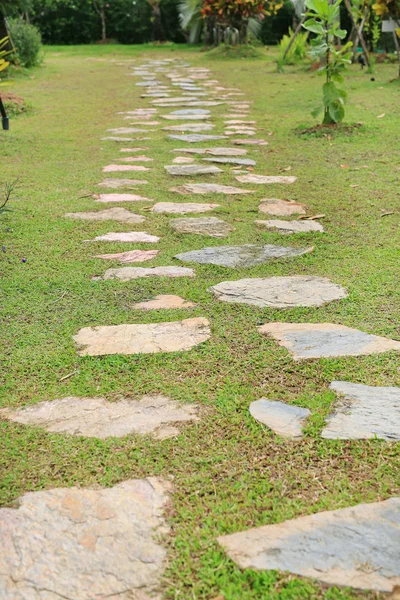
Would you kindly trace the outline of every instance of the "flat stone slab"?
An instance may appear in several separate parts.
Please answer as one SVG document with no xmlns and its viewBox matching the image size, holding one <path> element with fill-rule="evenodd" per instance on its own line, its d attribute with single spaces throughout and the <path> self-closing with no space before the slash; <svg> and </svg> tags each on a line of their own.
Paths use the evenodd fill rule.
<svg viewBox="0 0 400 600">
<path fill-rule="evenodd" d="M 178 296 L 172 295 L 157 295 L 154 299 L 147 301 L 136 303 L 131 307 L 138 310 L 149 310 L 172 309 L 182 309 L 194 307 L 195 303 L 187 301 L 182 298 Z"/>
<path fill-rule="evenodd" d="M 353 507 L 323 512 L 220 537 L 218 541 L 233 561 L 243 569 L 270 570 L 288 571 L 293 574 L 313 578 L 327 584 L 362 589 L 389 592 L 400 583 L 400 550 L 399 539 L 400 517 L 400 498 L 392 498 L 386 501 L 367 504 L 361 504 Z"/>
<path fill-rule="evenodd" d="M 211 211 L 220 206 L 219 204 L 205 203 L 204 204 L 198 203 L 179 203 L 165 202 L 155 203 L 152 208 L 152 212 L 161 214 L 165 213 L 168 214 L 177 214 L 198 213 L 202 213 L 206 212 Z"/>
<path fill-rule="evenodd" d="M 218 163 L 225 164 L 230 164 L 248 166 L 255 166 L 257 162 L 252 159 L 246 158 L 224 157 L 213 157 L 211 158 L 204 158 L 201 160 L 205 161 Z"/>
<path fill-rule="evenodd" d="M 204 183 L 202 184 L 185 184 L 182 186 L 171 188 L 169 190 L 183 194 L 213 194 L 236 195 L 241 195 L 245 194 L 254 193 L 254 191 L 236 187 L 210 183 Z"/>
<path fill-rule="evenodd" d="M 174 219 L 170 221 L 170 227 L 175 231 L 179 233 L 205 235 L 220 238 L 225 237 L 235 229 L 224 221 L 215 217 L 201 217 L 199 218 L 184 218 Z"/>
<path fill-rule="evenodd" d="M 152 202 L 152 200 L 146 197 L 142 196 L 138 194 L 133 194 L 127 193 L 123 194 L 113 193 L 108 194 L 97 194 L 93 196 L 96 202 L 104 203 L 119 202 Z"/>
<path fill-rule="evenodd" d="M 258 421 L 264 424 L 276 433 L 287 438 L 301 438 L 303 435 L 302 430 L 306 419 L 311 413 L 308 409 L 286 404 L 284 402 L 269 400 L 263 397 L 262 399 L 252 402 L 249 409 L 252 416 Z"/>
<path fill-rule="evenodd" d="M 259 211 L 270 215 L 277 216 L 290 216 L 294 214 L 305 214 L 306 212 L 303 205 L 294 201 L 289 201 L 272 198 L 264 199 L 263 198 L 259 207 Z"/>
<path fill-rule="evenodd" d="M 97 184 L 102 187 L 111 188 L 115 188 L 125 187 L 148 184 L 147 180 L 124 179 L 118 179 L 108 178 Z"/>
<path fill-rule="evenodd" d="M 113 487 L 104 489 L 60 488 L 28 493 L 18 499 L 18 508 L 0 508 L 0 538 L 7 551 L 1 553 L 0 564 L 2 597 L 10 599 L 49 600 L 53 598 L 75 598 L 81 600 L 91 600 L 103 598 L 129 598 L 143 600 L 151 598 L 152 590 L 157 587 L 162 576 L 166 552 L 157 539 L 159 535 L 167 533 L 168 529 L 162 515 L 171 487 L 168 482 L 155 478 L 126 480 Z"/>
<path fill-rule="evenodd" d="M 224 139 L 226 136 L 220 135 L 193 134 L 182 135 L 176 134 L 172 134 L 167 136 L 170 139 L 191 143 L 196 143 L 206 141 Z"/>
<path fill-rule="evenodd" d="M 162 128 L 163 131 L 194 132 L 210 131 L 216 128 L 212 123 L 187 123 L 181 124 L 168 126 Z"/>
<path fill-rule="evenodd" d="M 340 381 L 334 381 L 329 387 L 342 397 L 336 405 L 333 413 L 327 418 L 325 427 L 322 431 L 321 436 L 327 439 L 362 439 L 377 438 L 389 441 L 400 441 L 400 387 L 374 387 L 355 383 Z"/>
<path fill-rule="evenodd" d="M 183 157 L 179 156 L 172 160 L 173 164 L 188 164 L 193 163 L 195 162 L 195 158 L 189 157 Z"/>
<path fill-rule="evenodd" d="M 82 348 L 78 351 L 80 356 L 97 356 L 115 354 L 142 354 L 164 352 L 175 352 L 188 350 L 208 340 L 211 334 L 208 319 L 198 317 L 181 321 L 151 324 L 124 324 L 116 326 L 107 326 L 87 327 L 80 330 L 73 338 L 77 345 Z"/>
<path fill-rule="evenodd" d="M 168 165 L 164 167 L 168 174 L 176 176 L 200 175 L 207 174 L 215 174 L 223 172 L 220 168 L 214 166 L 210 166 L 191 164 L 186 165 Z"/>
<path fill-rule="evenodd" d="M 154 130 L 143 129 L 131 127 L 119 127 L 121 128 L 117 128 L 106 130 L 110 133 L 118 135 L 119 134 L 125 135 L 123 134 L 142 133 L 147 133 Z"/>
<path fill-rule="evenodd" d="M 94 257 L 106 260 L 112 260 L 120 262 L 122 264 L 124 264 L 148 261 L 154 259 L 158 255 L 159 251 L 157 250 L 132 250 L 129 251 L 111 254 L 107 254 L 97 255 Z"/>
<path fill-rule="evenodd" d="M 276 230 L 280 233 L 287 234 L 298 233 L 319 232 L 323 233 L 324 229 L 322 225 L 316 221 L 312 220 L 295 221 L 275 220 L 256 220 L 255 223 L 260 226 L 272 230 Z"/>
<path fill-rule="evenodd" d="M 211 290 L 219 300 L 231 303 L 242 303 L 262 307 L 290 308 L 298 306 L 304 306 L 308 307 L 319 306 L 332 301 L 342 299 L 348 295 L 345 289 L 339 285 L 332 283 L 329 279 L 315 276 L 278 276 L 267 278 L 252 278 L 222 282 L 212 287 Z"/>
<path fill-rule="evenodd" d="M 238 145 L 267 145 L 269 144 L 266 140 L 262 139 L 258 139 L 254 138 L 250 139 L 246 139 L 242 138 L 243 139 L 237 139 L 231 140 L 233 144 Z"/>
<path fill-rule="evenodd" d="M 103 221 L 112 220 L 120 222 L 124 222 L 132 224 L 137 223 L 141 223 L 145 220 L 143 216 L 135 214 L 128 210 L 120 207 L 117 207 L 98 211 L 71 213 L 67 213 L 63 216 L 75 219 L 94 221 Z"/>
<path fill-rule="evenodd" d="M 103 173 L 104 172 L 116 172 L 139 171 L 148 171 L 151 169 L 148 167 L 146 167 L 142 165 L 127 165 L 115 164 L 111 164 L 102 168 Z"/>
<path fill-rule="evenodd" d="M 209 118 L 210 118 L 209 111 L 207 111 L 207 114 L 195 114 L 181 115 L 175 114 L 163 115 L 162 118 L 166 120 L 194 120 L 192 121 L 201 120 L 205 120 Z"/>
<path fill-rule="evenodd" d="M 112 136 L 109 136 L 101 138 L 102 141 L 111 141 L 118 142 L 133 141 L 134 138 L 120 137 Z"/>
<path fill-rule="evenodd" d="M 201 116 L 206 117 L 210 115 L 211 111 L 206 109 L 197 108 L 193 108 L 191 109 L 184 109 L 173 111 L 167 115 L 163 115 L 165 116 L 162 118 L 172 117 L 176 118 L 177 117 L 182 117 L 186 118 L 190 116 Z"/>
<path fill-rule="evenodd" d="M 95 237 L 93 240 L 86 240 L 89 241 L 96 241 L 119 242 L 154 243 L 159 241 L 160 238 L 156 236 L 148 234 L 145 232 L 111 232 L 106 234 Z"/>
<path fill-rule="evenodd" d="M 236 177 L 236 180 L 242 183 L 265 184 L 290 184 L 294 183 L 297 179 L 297 177 L 291 176 L 270 176 L 251 174 L 246 175 L 241 175 Z"/>
<path fill-rule="evenodd" d="M 139 278 L 160 277 L 167 277 L 171 278 L 182 277 L 194 277 L 195 273 L 193 269 L 173 266 L 162 266 L 158 267 L 143 268 L 139 267 L 126 267 L 113 269 L 108 269 L 102 277 L 94 277 L 91 279 L 95 280 L 104 279 L 102 280 L 118 279 L 121 281 L 128 281 Z"/>
<path fill-rule="evenodd" d="M 177 255 L 174 257 L 184 262 L 195 262 L 201 264 L 210 264 L 234 268 L 237 267 L 249 267 L 279 258 L 290 258 L 302 255 L 311 252 L 312 248 L 299 249 L 295 248 L 272 245 L 267 245 L 261 246 L 249 244 L 241 246 L 218 246 L 191 251 Z"/>
<path fill-rule="evenodd" d="M 258 328 L 260 333 L 271 336 L 282 346 L 286 347 L 296 360 L 301 359 L 326 357 L 367 355 L 385 352 L 392 350 L 400 350 L 400 342 L 383 337 L 372 335 L 359 330 L 340 325 L 329 323 L 268 323 Z"/>
<path fill-rule="evenodd" d="M 121 162 L 127 162 L 125 163 L 136 162 L 151 162 L 155 159 L 149 157 L 143 156 L 133 156 L 129 157 L 126 157 L 115 159 Z"/>
<path fill-rule="evenodd" d="M 32 425 L 41 427 L 52 433 L 67 433 L 80 436 L 101 438 L 114 437 L 121 437 L 134 433 L 143 435 L 154 434 L 157 439 L 164 439 L 178 435 L 180 430 L 170 425 L 175 423 L 196 420 L 196 407 L 192 405 L 181 405 L 161 395 L 149 395 L 137 400 L 123 398 L 116 402 L 110 402 L 103 398 L 92 398 L 70 397 L 40 403 L 18 410 L 2 409 L 0 414 L 9 420 L 26 425 Z"/>
<path fill-rule="evenodd" d="M 242 156 L 247 154 L 247 150 L 243 149 L 235 148 L 215 147 L 217 148 L 190 148 L 174 149 L 173 152 L 180 153 L 186 153 L 216 156 Z"/>
</svg>

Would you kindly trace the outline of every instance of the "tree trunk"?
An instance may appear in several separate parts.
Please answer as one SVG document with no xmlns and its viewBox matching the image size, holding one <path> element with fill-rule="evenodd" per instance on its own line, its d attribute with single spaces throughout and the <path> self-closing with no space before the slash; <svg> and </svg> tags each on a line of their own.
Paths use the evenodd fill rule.
<svg viewBox="0 0 400 600">
<path fill-rule="evenodd" d="M 358 30 L 352 26 L 355 31 L 355 35 L 353 49 L 352 62 L 354 62 L 355 57 L 357 50 L 357 45 L 359 40 L 360 34 L 362 35 L 363 30 L 369 11 L 368 7 L 366 7 L 360 26 Z"/>
<path fill-rule="evenodd" d="M 400 44 L 397 35 L 397 34 L 395 30 L 393 33 L 393 36 L 395 47 L 397 54 L 399 65 L 398 77 L 400 78 Z"/>
<path fill-rule="evenodd" d="M 350 0 L 343 0 L 351 20 L 352 24 L 358 35 L 363 51 L 367 65 L 370 67 L 370 61 L 367 47 L 366 46 L 364 38 L 358 27 L 356 23 L 352 12 Z"/>
<path fill-rule="evenodd" d="M 162 42 L 166 41 L 166 38 L 161 18 L 161 12 L 159 6 L 153 6 L 153 13 L 152 17 L 153 25 L 153 41 L 158 41 Z"/>
<path fill-rule="evenodd" d="M 289 51 L 302 27 L 302 26 L 306 19 L 306 14 L 304 14 L 298 24 L 287 47 L 285 51 L 283 56 L 283 60 L 285 59 Z"/>
<path fill-rule="evenodd" d="M 105 9 L 103 5 L 100 9 L 100 14 L 102 33 L 102 39 L 104 42 L 107 38 L 106 26 L 106 22 Z"/>
</svg>

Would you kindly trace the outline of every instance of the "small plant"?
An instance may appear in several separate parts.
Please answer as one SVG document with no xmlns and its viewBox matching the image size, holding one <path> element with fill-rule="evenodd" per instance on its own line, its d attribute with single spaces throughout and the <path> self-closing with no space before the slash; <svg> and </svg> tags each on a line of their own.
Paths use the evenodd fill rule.
<svg viewBox="0 0 400 600">
<path fill-rule="evenodd" d="M 0 214 L 7 211 L 8 210 L 7 205 L 12 194 L 18 182 L 18 178 L 12 182 L 6 182 L 3 187 L 3 192 L 2 197 L 0 200 Z"/>
<path fill-rule="evenodd" d="M 4 37 L 4 38 L 0 40 L 0 72 L 5 71 L 9 65 L 10 63 L 4 58 L 11 52 L 3 49 L 8 46 L 8 37 Z"/>
<path fill-rule="evenodd" d="M 284 35 L 281 40 L 279 46 L 280 53 L 278 59 L 278 66 L 285 65 L 291 65 L 296 64 L 304 59 L 307 53 L 308 45 L 308 40 L 309 32 L 298 33 L 293 39 L 293 32 L 291 28 L 289 29 L 288 35 Z M 292 43 L 287 52 L 287 48 L 292 40 Z"/>
<path fill-rule="evenodd" d="M 308 18 L 302 26 L 307 30 L 315 34 L 315 38 L 311 40 L 311 56 L 323 63 L 318 72 L 325 75 L 326 80 L 323 86 L 323 93 L 322 104 L 311 113 L 316 117 L 320 112 L 324 112 L 323 124 L 332 124 L 341 122 L 345 114 L 344 106 L 347 98 L 347 93 L 342 89 L 337 87 L 336 83 L 342 84 L 344 80 L 342 74 L 347 64 L 351 64 L 351 53 L 349 49 L 353 46 L 350 41 L 338 50 L 335 45 L 335 38 L 344 39 L 348 33 L 340 28 L 339 19 L 341 0 L 337 0 L 334 4 L 329 4 L 329 0 L 306 0 L 307 14 Z"/>
<path fill-rule="evenodd" d="M 10 36 L 15 47 L 15 51 L 18 61 L 23 67 L 28 68 L 40 64 L 41 60 L 40 55 L 42 47 L 41 36 L 38 28 L 33 25 L 27 23 L 21 19 L 9 19 L 8 23 L 10 31 Z"/>
</svg>

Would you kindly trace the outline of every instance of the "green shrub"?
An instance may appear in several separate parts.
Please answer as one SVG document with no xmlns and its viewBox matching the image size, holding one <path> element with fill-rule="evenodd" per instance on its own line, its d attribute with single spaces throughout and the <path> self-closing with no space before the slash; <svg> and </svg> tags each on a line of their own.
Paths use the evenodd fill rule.
<svg viewBox="0 0 400 600">
<path fill-rule="evenodd" d="M 307 53 L 308 45 L 308 32 L 299 32 L 293 42 L 288 52 L 284 58 L 283 58 L 286 50 L 293 36 L 293 32 L 291 28 L 289 28 L 289 35 L 284 35 L 280 42 L 280 51 L 279 58 L 282 64 L 296 64 L 304 59 Z"/>
<path fill-rule="evenodd" d="M 29 68 L 40 63 L 41 59 L 41 50 L 42 46 L 41 39 L 41 35 L 38 28 L 20 19 L 10 19 L 8 22 L 10 32 L 10 36 L 15 47 L 18 61 L 24 67 Z"/>
</svg>

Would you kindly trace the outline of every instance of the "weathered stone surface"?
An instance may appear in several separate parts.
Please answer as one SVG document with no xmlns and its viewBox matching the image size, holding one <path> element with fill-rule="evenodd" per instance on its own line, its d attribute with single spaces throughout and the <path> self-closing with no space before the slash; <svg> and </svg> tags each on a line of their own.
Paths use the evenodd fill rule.
<svg viewBox="0 0 400 600">
<path fill-rule="evenodd" d="M 145 151 L 148 150 L 148 147 L 136 147 L 134 148 L 120 148 L 120 152 L 123 153 L 133 153 L 141 151 Z"/>
<path fill-rule="evenodd" d="M 170 188 L 170 192 L 171 191 L 177 192 L 183 194 L 215 194 L 217 193 L 227 195 L 241 195 L 245 194 L 254 193 L 254 191 L 236 187 L 216 184 L 208 183 L 204 183 L 202 184 L 187 184 L 178 187 Z"/>
<path fill-rule="evenodd" d="M 182 101 L 167 102 L 167 100 L 177 100 L 174 98 L 170 98 L 154 101 L 153 102 L 156 106 L 169 108 L 176 107 L 203 107 L 218 106 L 224 103 L 217 101 L 201 100 L 197 100 L 193 97 L 187 98 L 189 97 L 183 97 L 186 98 Z"/>
<path fill-rule="evenodd" d="M 263 139 L 254 139 L 256 138 L 250 139 L 245 139 L 241 138 L 243 139 L 237 139 L 231 140 L 233 144 L 238 145 L 267 145 L 270 143 Z"/>
<path fill-rule="evenodd" d="M 294 183 L 297 179 L 297 177 L 291 176 L 268 176 L 252 174 L 244 175 L 235 177 L 239 182 L 243 183 L 266 184 L 290 184 Z"/>
<path fill-rule="evenodd" d="M 326 419 L 326 425 L 321 434 L 323 438 L 332 439 L 366 439 L 375 437 L 389 441 L 400 441 L 400 387 L 374 387 L 360 384 L 341 381 L 334 381 L 329 387 L 343 397 L 336 405 L 333 413 Z"/>
<path fill-rule="evenodd" d="M 400 498 L 392 498 L 386 501 L 359 505 L 349 508 L 323 512 L 220 537 L 218 541 L 224 548 L 232 560 L 242 568 L 251 568 L 259 570 L 275 570 L 288 571 L 294 574 L 314 578 L 327 584 L 387 592 L 400 583 L 400 556 L 399 547 L 400 509 Z"/>
<path fill-rule="evenodd" d="M 163 131 L 194 132 L 212 131 L 216 127 L 210 123 L 186 123 L 184 124 L 174 125 L 163 127 Z"/>
<path fill-rule="evenodd" d="M 255 125 L 256 123 L 256 121 L 252 120 L 234 119 L 230 119 L 232 120 L 226 120 L 223 122 L 227 125 L 243 125 L 241 126 L 250 125 Z"/>
<path fill-rule="evenodd" d="M 97 185 L 108 188 L 112 188 L 116 189 L 117 188 L 148 184 L 148 180 L 121 179 L 117 179 L 109 178 L 104 180 Z"/>
<path fill-rule="evenodd" d="M 250 404 L 250 414 L 258 421 L 266 425 L 276 433 L 284 437 L 291 438 L 301 438 L 303 426 L 306 419 L 311 413 L 308 409 L 286 404 L 279 401 L 274 401 L 263 398 Z"/>
<path fill-rule="evenodd" d="M 323 233 L 324 229 L 322 225 L 314 220 L 293 221 L 277 220 L 256 220 L 255 223 L 260 226 L 268 229 L 277 230 L 281 233 L 285 234 L 300 233 L 315 232 L 319 232 Z"/>
<path fill-rule="evenodd" d="M 204 161 L 213 162 L 224 164 L 230 164 L 248 166 L 255 166 L 257 162 L 252 159 L 246 158 L 223 157 L 214 157 L 212 158 L 205 158 L 201 159 Z"/>
<path fill-rule="evenodd" d="M 223 133 L 228 136 L 239 135 L 253 136 L 256 135 L 256 130 L 252 129 L 242 128 L 240 128 L 234 126 L 230 126 L 236 130 L 232 130 L 226 129 Z"/>
<path fill-rule="evenodd" d="M 191 143 L 195 143 L 205 141 L 224 139 L 225 136 L 219 135 L 195 134 L 180 135 L 178 134 L 172 134 L 167 136 L 170 139 Z"/>
<path fill-rule="evenodd" d="M 192 405 L 181 405 L 161 395 L 149 395 L 137 400 L 123 398 L 116 402 L 110 402 L 103 398 L 92 398 L 70 397 L 49 401 L 42 402 L 19 410 L 4 409 L 0 411 L 1 416 L 18 423 L 42 427 L 51 433 L 67 433 L 80 436 L 101 438 L 105 438 L 113 436 L 120 437 L 135 433 L 143 435 L 148 434 L 154 434 L 156 438 L 165 439 L 179 434 L 179 429 L 169 425 L 173 423 L 196 420 L 196 407 Z"/>
<path fill-rule="evenodd" d="M 392 350 L 400 350 L 400 342 L 383 337 L 372 335 L 359 330 L 340 325 L 328 323 L 268 323 L 258 328 L 260 333 L 272 336 L 282 346 L 286 347 L 293 355 L 295 359 L 317 358 L 324 357 L 368 355 L 385 352 Z"/>
<path fill-rule="evenodd" d="M 249 267 L 279 258 L 290 258 L 303 255 L 311 252 L 313 248 L 307 248 L 301 249 L 272 245 L 257 246 L 259 245 L 246 244 L 242 246 L 219 246 L 186 252 L 174 257 L 185 262 L 195 262 L 201 264 L 211 264 L 228 267 Z"/>
<path fill-rule="evenodd" d="M 210 288 L 219 300 L 231 303 L 241 303 L 263 307 L 289 308 L 299 306 L 320 306 L 328 302 L 345 298 L 347 294 L 345 289 L 326 278 L 311 276 L 275 276 L 277 277 L 265 278 L 243 279 L 235 281 L 222 282 Z"/>
<path fill-rule="evenodd" d="M 179 203 L 165 202 L 155 203 L 152 208 L 152 212 L 158 213 L 177 214 L 198 213 L 202 213 L 206 212 L 211 211 L 220 206 L 219 204 L 213 204 L 209 203 L 205 204 L 195 203 Z"/>
<path fill-rule="evenodd" d="M 204 235 L 219 238 L 226 237 L 234 228 L 224 221 L 215 217 L 202 217 L 198 218 L 181 218 L 170 220 L 170 227 L 175 231 L 179 233 Z"/>
<path fill-rule="evenodd" d="M 215 174 L 223 172 L 220 168 L 213 166 L 208 166 L 193 164 L 187 165 L 180 165 L 182 166 L 174 165 L 168 165 L 164 167 L 168 174 L 176 176 L 198 175 L 209 174 Z"/>
<path fill-rule="evenodd" d="M 201 116 L 206 117 L 210 114 L 210 110 L 198 108 L 194 108 L 192 109 L 185 109 L 173 111 L 168 115 L 164 115 L 164 119 L 165 118 L 169 116 L 176 117 L 181 117 L 186 118 L 190 116 Z"/>
<path fill-rule="evenodd" d="M 148 167 L 146 167 L 142 165 L 125 165 L 111 164 L 104 167 L 103 167 L 102 171 L 105 172 L 114 172 L 135 171 L 148 171 L 151 169 Z"/>
<path fill-rule="evenodd" d="M 160 238 L 156 236 L 147 234 L 146 232 L 111 232 L 106 234 L 95 237 L 94 239 L 88 241 L 97 241 L 120 242 L 149 242 L 153 243 L 158 242 Z"/>
<path fill-rule="evenodd" d="M 192 121 L 201 120 L 205 120 L 209 118 L 210 116 L 208 113 L 210 112 L 206 110 L 207 114 L 195 114 L 181 115 L 175 114 L 163 115 L 162 118 L 168 120 L 194 120 Z"/>
<path fill-rule="evenodd" d="M 139 262 L 143 262 L 151 260 L 156 257 L 159 252 L 158 250 L 133 250 L 129 251 L 111 254 L 107 254 L 97 255 L 94 257 L 106 260 L 111 260 L 118 261 L 122 264 L 125 264 Z"/>
<path fill-rule="evenodd" d="M 98 221 L 102 221 L 111 220 L 133 224 L 134 223 L 141 223 L 145 220 L 143 216 L 137 215 L 126 209 L 118 207 L 99 211 L 68 213 L 63 216 L 75 219 Z"/>
<path fill-rule="evenodd" d="M 182 298 L 178 296 L 172 295 L 160 295 L 149 301 L 140 302 L 133 305 L 132 308 L 139 310 L 150 310 L 169 309 L 173 309 L 190 308 L 195 306 L 195 302 L 187 301 Z"/>
<path fill-rule="evenodd" d="M 106 130 L 109 132 L 116 135 L 120 134 L 125 135 L 123 134 L 142 133 L 146 133 L 151 131 L 153 130 L 144 129 L 129 127 L 119 127 L 121 128 L 117 128 Z"/>
<path fill-rule="evenodd" d="M 207 155 L 216 156 L 242 156 L 247 154 L 247 150 L 244 149 L 234 148 L 217 147 L 213 148 L 188 148 L 174 149 L 173 152 L 180 153 L 186 153 Z"/>
<path fill-rule="evenodd" d="M 149 157 L 143 156 L 133 156 L 129 157 L 125 157 L 116 159 L 121 162 L 131 163 L 132 162 L 151 162 L 155 159 Z"/>
<path fill-rule="evenodd" d="M 195 158 L 189 157 L 183 157 L 179 156 L 175 158 L 172 160 L 173 164 L 188 164 L 193 163 L 195 162 Z"/>
<path fill-rule="evenodd" d="M 118 142 L 133 141 L 134 138 L 120 137 L 112 136 L 109 136 L 101 138 L 102 141 L 113 141 Z"/>
<path fill-rule="evenodd" d="M 166 277 L 170 278 L 183 277 L 194 277 L 195 273 L 193 269 L 174 266 L 161 266 L 159 267 L 142 268 L 140 267 L 128 267 L 108 269 L 102 277 L 94 277 L 91 279 L 95 280 L 104 279 L 102 280 L 118 279 L 121 281 L 127 281 L 140 278 L 159 277 Z"/>
<path fill-rule="evenodd" d="M 133 194 L 127 193 L 125 194 L 111 193 L 109 194 L 98 194 L 94 195 L 95 201 L 100 203 L 121 202 L 152 202 L 152 200 L 146 197 L 137 194 Z"/>
<path fill-rule="evenodd" d="M 166 352 L 174 352 L 188 350 L 209 339 L 211 334 L 208 320 L 201 317 L 181 321 L 151 324 L 126 324 L 115 326 L 108 326 L 88 327 L 81 329 L 73 339 L 81 348 L 78 353 L 82 356 L 95 356 L 115 354 L 136 354 Z"/>
<path fill-rule="evenodd" d="M 259 206 L 259 211 L 270 215 L 277 216 L 290 216 L 294 214 L 305 214 L 306 212 L 303 205 L 294 201 L 289 201 L 272 198 L 267 198 L 262 200 Z"/>
<path fill-rule="evenodd" d="M 113 598 L 124 600 L 148 600 L 153 597 L 150 592 L 159 584 L 163 569 L 166 552 L 157 540 L 157 536 L 168 532 L 162 513 L 171 487 L 168 482 L 155 478 L 127 480 L 108 489 L 63 488 L 27 493 L 18 499 L 19 508 L 4 508 L 0 510 L 0 538 L 7 551 L 0 554 L 0 585 L 2 598 L 16 600 L 52 600 L 56 598 L 72 598 L 82 600 Z"/>
</svg>

